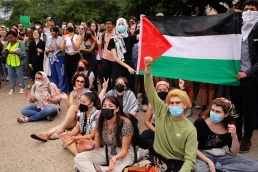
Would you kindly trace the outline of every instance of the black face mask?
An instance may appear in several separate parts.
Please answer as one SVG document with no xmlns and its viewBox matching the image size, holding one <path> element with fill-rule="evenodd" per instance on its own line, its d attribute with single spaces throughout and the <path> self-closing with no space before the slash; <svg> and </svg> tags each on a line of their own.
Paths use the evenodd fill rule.
<svg viewBox="0 0 258 172">
<path fill-rule="evenodd" d="M 159 96 L 161 100 L 165 100 L 168 94 L 168 92 L 165 92 L 161 91 L 163 92 L 158 92 L 158 96 Z"/>
<path fill-rule="evenodd" d="M 69 32 L 73 32 L 74 30 L 74 28 L 70 26 L 68 27 L 67 28 L 68 33 Z"/>
<path fill-rule="evenodd" d="M 107 120 L 109 120 L 114 117 L 114 109 L 102 109 L 101 111 L 101 115 Z"/>
<path fill-rule="evenodd" d="M 78 68 L 79 73 L 80 72 L 84 71 L 84 67 L 80 66 Z"/>
<path fill-rule="evenodd" d="M 120 93 L 124 91 L 126 89 L 124 88 L 125 86 L 121 84 L 116 84 L 115 87 L 116 90 Z"/>
<path fill-rule="evenodd" d="M 83 104 L 80 104 L 79 107 L 80 112 L 87 112 L 88 110 L 88 106 Z"/>
</svg>

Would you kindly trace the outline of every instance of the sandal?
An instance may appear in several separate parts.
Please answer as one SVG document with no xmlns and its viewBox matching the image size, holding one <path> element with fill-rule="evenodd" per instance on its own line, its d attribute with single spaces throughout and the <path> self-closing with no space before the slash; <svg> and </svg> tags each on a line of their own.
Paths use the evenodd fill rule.
<svg viewBox="0 0 258 172">
<path fill-rule="evenodd" d="M 56 133 L 54 133 L 47 138 L 50 140 L 54 140 L 59 139 L 59 135 Z"/>
<path fill-rule="evenodd" d="M 17 122 L 20 123 L 24 123 L 28 122 L 28 117 L 19 117 L 18 119 L 17 117 Z"/>
<path fill-rule="evenodd" d="M 31 134 L 31 138 L 32 138 L 36 140 L 42 141 L 43 142 L 47 142 L 48 138 L 46 135 L 47 134 L 41 133 L 37 133 L 39 134 Z"/>
</svg>

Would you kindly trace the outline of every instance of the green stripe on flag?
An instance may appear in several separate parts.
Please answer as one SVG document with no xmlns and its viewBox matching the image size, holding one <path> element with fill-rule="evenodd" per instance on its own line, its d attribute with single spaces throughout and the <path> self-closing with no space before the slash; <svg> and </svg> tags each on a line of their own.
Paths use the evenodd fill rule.
<svg viewBox="0 0 258 172">
<path fill-rule="evenodd" d="M 239 72 L 240 60 L 231 60 L 197 59 L 181 58 L 175 57 L 161 56 L 152 63 L 151 68 L 153 76 L 165 77 L 166 78 L 180 79 L 200 82 L 216 84 L 229 85 L 238 86 L 239 82 L 236 78 L 237 73 Z M 143 70 L 138 74 L 143 74 L 144 72 Z"/>
</svg>

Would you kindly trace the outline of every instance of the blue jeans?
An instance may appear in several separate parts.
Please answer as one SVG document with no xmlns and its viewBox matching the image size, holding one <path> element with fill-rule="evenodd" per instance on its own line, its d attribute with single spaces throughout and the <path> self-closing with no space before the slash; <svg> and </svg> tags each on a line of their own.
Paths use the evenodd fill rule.
<svg viewBox="0 0 258 172">
<path fill-rule="evenodd" d="M 258 171 L 258 162 L 254 160 L 247 158 L 229 154 L 227 153 L 226 155 L 222 156 L 217 156 L 217 157 L 203 151 L 200 151 L 215 164 L 215 168 L 222 171 L 229 172 L 254 172 Z M 196 159 L 196 165 L 195 172 L 210 172 L 209 167 L 207 163 L 199 159 Z"/>
<path fill-rule="evenodd" d="M 56 106 L 54 105 L 49 105 L 43 109 L 41 111 L 41 109 L 36 106 L 38 105 L 28 105 L 30 106 L 25 106 L 21 111 L 22 115 L 26 116 L 28 117 L 28 121 L 37 121 L 42 119 L 46 119 L 49 116 L 53 116 L 57 115 L 58 111 Z"/>
<path fill-rule="evenodd" d="M 61 92 L 67 93 L 69 90 L 67 81 L 67 77 L 64 67 L 64 56 L 60 56 L 58 57 L 57 57 L 59 61 L 60 62 L 56 62 L 56 60 L 52 65 L 50 62 L 50 66 L 51 72 L 50 81 L 54 83 L 58 86 L 58 81 L 60 84 L 61 88 Z"/>
<path fill-rule="evenodd" d="M 16 80 L 15 71 L 18 77 L 19 81 L 19 82 L 22 88 L 25 88 L 25 85 L 23 73 L 24 66 L 23 65 L 16 67 L 14 67 L 7 65 L 8 72 L 9 84 L 11 88 L 14 88 L 15 82 Z"/>
</svg>

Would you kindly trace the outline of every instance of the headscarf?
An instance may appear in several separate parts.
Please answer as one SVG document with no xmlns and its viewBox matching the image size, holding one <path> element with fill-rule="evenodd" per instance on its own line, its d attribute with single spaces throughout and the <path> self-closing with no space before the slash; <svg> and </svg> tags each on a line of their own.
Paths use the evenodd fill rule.
<svg viewBox="0 0 258 172">
<path fill-rule="evenodd" d="M 161 85 L 165 85 L 169 90 L 169 83 L 164 81 L 159 81 L 156 85 L 156 89 Z"/>
<path fill-rule="evenodd" d="M 124 60 L 124 55 L 127 51 L 126 52 L 126 48 L 123 38 L 127 38 L 128 36 L 128 24 L 126 20 L 127 19 L 121 18 L 119 18 L 116 23 L 116 30 L 115 32 L 116 34 L 110 38 L 113 38 L 115 43 L 115 44 L 118 58 L 122 60 L 123 62 Z M 123 21 L 125 25 L 126 29 L 124 33 L 119 33 L 117 29 L 119 25 L 120 21 Z"/>
<path fill-rule="evenodd" d="M 223 102 L 227 109 L 229 114 L 228 116 L 230 116 L 234 118 L 238 118 L 239 117 L 235 108 L 234 104 L 229 100 L 225 98 L 221 98 L 223 97 L 219 98 L 214 99 L 216 100 L 220 100 L 219 101 Z"/>
<path fill-rule="evenodd" d="M 36 84 L 36 90 L 41 92 L 45 91 L 49 91 L 46 89 L 48 89 L 48 85 L 50 82 L 46 74 L 47 73 L 42 72 L 44 71 L 40 71 L 38 72 L 42 74 L 43 82 L 41 86 L 37 86 Z"/>
</svg>

